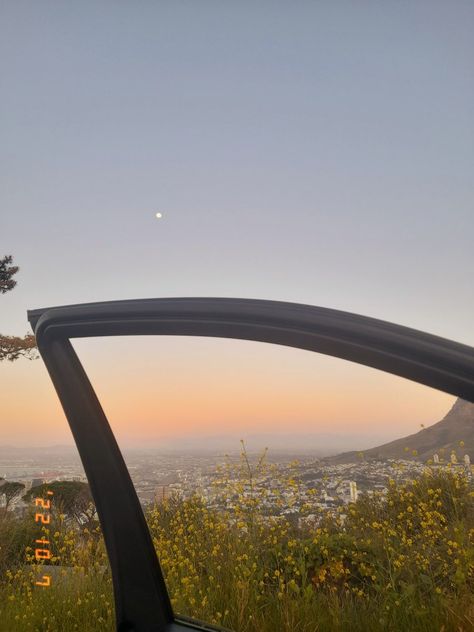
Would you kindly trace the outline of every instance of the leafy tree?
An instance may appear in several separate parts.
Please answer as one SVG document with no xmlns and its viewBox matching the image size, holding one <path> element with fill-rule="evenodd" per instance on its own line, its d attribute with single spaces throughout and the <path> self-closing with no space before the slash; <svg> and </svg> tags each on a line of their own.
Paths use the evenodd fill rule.
<svg viewBox="0 0 474 632">
<path fill-rule="evenodd" d="M 17 482 L 5 482 L 0 488 L 0 495 L 5 497 L 5 511 L 7 511 L 10 504 L 13 499 L 19 496 L 22 491 L 25 487 L 25 485 L 21 483 Z"/>
<path fill-rule="evenodd" d="M 0 334 L 0 362 L 4 360 L 14 361 L 20 357 L 25 357 L 28 359 L 37 359 L 35 336 L 32 334 L 28 334 L 23 337 L 11 336 L 5 336 Z"/>
<path fill-rule="evenodd" d="M 13 336 L 7 336 L 0 334 L 0 362 L 4 360 L 14 361 L 20 357 L 25 357 L 29 359 L 37 358 L 35 337 L 31 333 L 23 337 Z M 13 290 L 17 283 L 13 278 L 19 270 L 18 266 L 11 265 L 13 261 L 13 257 L 9 254 L 0 259 L 0 295 Z"/>
<path fill-rule="evenodd" d="M 96 523 L 95 516 L 96 512 L 89 486 L 87 483 L 76 481 L 55 481 L 50 483 L 44 484 L 31 488 L 23 498 L 27 502 L 36 497 L 42 497 L 46 498 L 47 491 L 52 491 L 53 495 L 51 497 L 55 510 L 66 515 L 68 519 L 76 522 L 81 526 L 85 526 L 89 527 Z"/>
<path fill-rule="evenodd" d="M 8 255 L 0 259 L 0 293 L 4 294 L 5 293 L 13 289 L 16 285 L 16 280 L 13 279 L 13 276 L 18 272 L 19 268 L 16 266 L 9 265 L 12 263 L 13 259 L 11 255 Z"/>
</svg>

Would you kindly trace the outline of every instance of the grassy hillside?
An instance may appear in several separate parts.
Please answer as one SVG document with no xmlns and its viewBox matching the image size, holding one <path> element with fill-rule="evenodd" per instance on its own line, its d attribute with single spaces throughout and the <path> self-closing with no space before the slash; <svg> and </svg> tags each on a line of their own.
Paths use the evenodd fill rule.
<svg viewBox="0 0 474 632">
<path fill-rule="evenodd" d="M 392 482 L 387 497 L 362 498 L 342 513 L 322 520 L 317 527 L 302 526 L 282 520 L 268 521 L 261 514 L 258 495 L 242 494 L 243 484 L 235 479 L 227 490 L 234 500 L 232 511 L 219 514 L 208 509 L 198 498 L 183 502 L 173 499 L 148 511 L 147 519 L 167 582 L 175 611 L 242 632 L 392 631 L 409 632 L 460 632 L 474 629 L 474 506 L 471 482 L 461 475 L 428 471 L 418 480 L 399 488 Z M 54 555 L 52 562 L 59 566 L 60 579 L 49 589 L 34 587 L 31 574 L 33 522 L 31 515 L 19 521 L 5 514 L 0 523 L 0 630 L 19 631 L 113 630 L 114 620 L 110 573 L 103 571 L 106 558 L 100 531 L 84 532 L 69 526 L 60 515 L 55 515 L 49 529 Z M 287 481 L 292 493 L 298 494 L 298 480 Z"/>
</svg>

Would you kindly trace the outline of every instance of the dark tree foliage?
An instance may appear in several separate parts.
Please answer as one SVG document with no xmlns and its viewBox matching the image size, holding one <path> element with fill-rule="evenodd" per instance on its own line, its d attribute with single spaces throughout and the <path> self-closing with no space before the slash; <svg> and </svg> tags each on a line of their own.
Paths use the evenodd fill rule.
<svg viewBox="0 0 474 632">
<path fill-rule="evenodd" d="M 20 357 L 25 357 L 29 359 L 33 359 L 37 358 L 35 338 L 31 333 L 23 337 L 15 336 L 7 336 L 0 334 L 0 362 L 4 360 L 14 361 Z M 11 265 L 13 261 L 13 257 L 9 254 L 0 259 L 0 294 L 4 294 L 13 289 L 16 285 L 16 281 L 12 278 L 19 270 L 18 266 Z"/>
<path fill-rule="evenodd" d="M 25 487 L 25 485 L 21 483 L 17 482 L 5 482 L 0 488 L 0 495 L 5 496 L 5 510 L 7 510 L 12 500 L 18 496 L 19 496 Z"/>
<path fill-rule="evenodd" d="M 11 255 L 7 255 L 0 259 L 0 293 L 5 293 L 11 290 L 16 286 L 16 282 L 12 277 L 18 272 L 19 268 L 16 266 L 9 265 L 13 262 L 13 258 Z"/>
<path fill-rule="evenodd" d="M 89 486 L 87 483 L 76 481 L 56 481 L 49 483 L 40 485 L 30 489 L 23 498 L 27 503 L 36 497 L 51 498 L 54 510 L 65 515 L 67 519 L 74 521 L 81 526 L 90 526 L 95 523 L 95 516 L 96 512 Z M 54 492 L 52 496 L 47 496 L 48 491 Z"/>
</svg>

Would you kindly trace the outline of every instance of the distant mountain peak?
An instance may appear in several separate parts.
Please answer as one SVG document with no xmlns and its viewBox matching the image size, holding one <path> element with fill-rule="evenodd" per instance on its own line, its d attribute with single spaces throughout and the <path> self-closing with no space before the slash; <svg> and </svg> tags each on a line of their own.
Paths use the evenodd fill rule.
<svg viewBox="0 0 474 632">
<path fill-rule="evenodd" d="M 416 451 L 416 459 L 427 462 L 436 453 L 448 460 L 452 451 L 456 452 L 458 457 L 467 454 L 474 460 L 474 403 L 469 402 L 458 398 L 442 420 L 416 433 L 373 448 L 362 451 L 365 460 L 385 460 L 389 458 L 402 459 L 413 458 L 413 452 Z M 360 452 L 347 452 L 329 459 L 333 462 L 342 463 L 360 460 Z"/>
<path fill-rule="evenodd" d="M 469 402 L 458 397 L 450 410 L 447 414 L 442 421 L 446 420 L 449 416 L 453 415 L 457 415 L 465 417 L 470 420 L 474 420 L 474 403 Z"/>
</svg>

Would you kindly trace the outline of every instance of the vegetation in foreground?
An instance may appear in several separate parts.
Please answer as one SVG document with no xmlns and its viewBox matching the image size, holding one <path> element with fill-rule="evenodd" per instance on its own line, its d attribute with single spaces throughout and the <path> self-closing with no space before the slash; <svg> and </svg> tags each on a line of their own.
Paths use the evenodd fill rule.
<svg viewBox="0 0 474 632">
<path fill-rule="evenodd" d="M 364 497 L 348 507 L 346 514 L 324 519 L 316 526 L 299 526 L 289 520 L 274 520 L 263 514 L 262 501 L 272 490 L 260 488 L 253 483 L 270 466 L 263 459 L 252 469 L 243 451 L 241 465 L 224 467 L 215 488 L 228 500 L 226 513 L 210 511 L 199 498 L 183 501 L 174 498 L 149 510 L 147 518 L 176 612 L 242 632 L 388 631 L 474 631 L 474 500 L 471 482 L 461 473 L 429 470 L 417 480 L 402 486 L 391 483 L 387 497 Z M 65 515 L 53 510 L 51 525 L 41 527 L 51 539 L 57 573 L 51 588 L 34 587 L 33 543 L 39 532 L 32 515 L 19 520 L 6 513 L 0 521 L 0 630 L 13 631 L 114 630 L 112 585 L 100 527 L 77 528 Z M 285 505 L 296 502 L 300 491 L 297 479 L 286 480 Z M 314 514 L 314 508 L 308 505 L 304 511 Z"/>
</svg>

